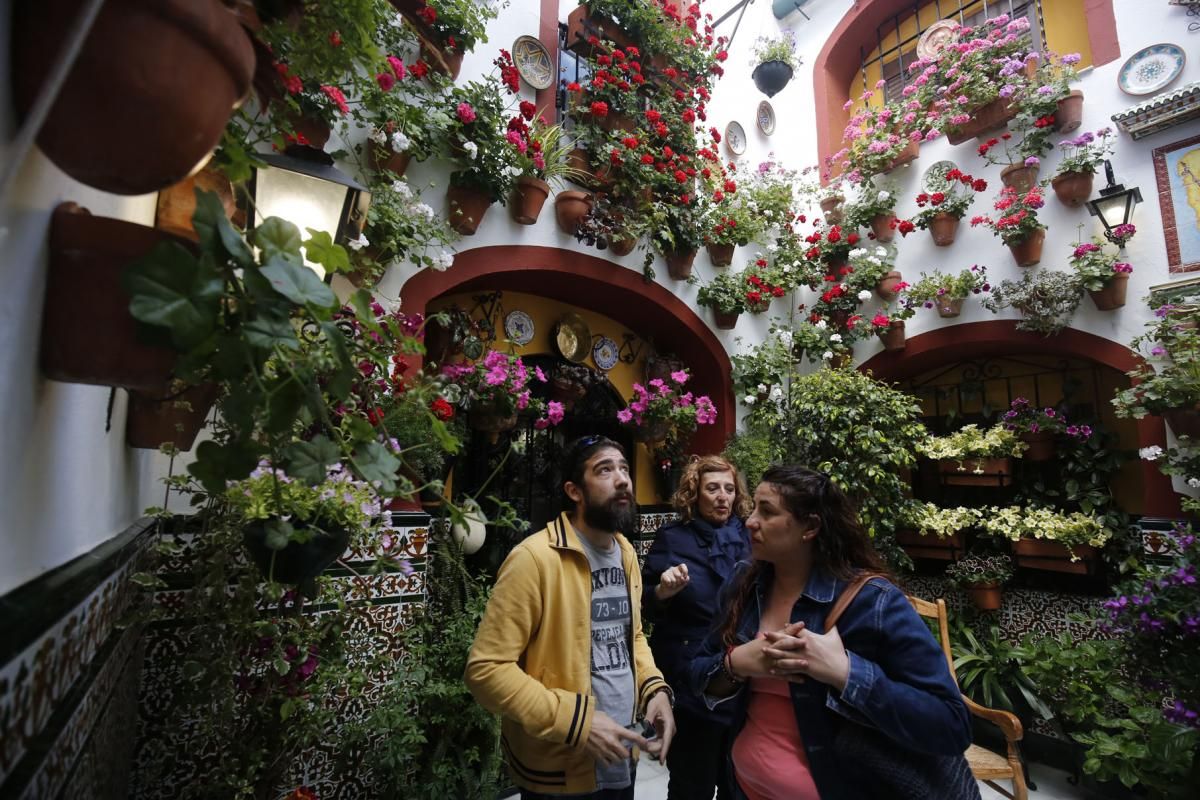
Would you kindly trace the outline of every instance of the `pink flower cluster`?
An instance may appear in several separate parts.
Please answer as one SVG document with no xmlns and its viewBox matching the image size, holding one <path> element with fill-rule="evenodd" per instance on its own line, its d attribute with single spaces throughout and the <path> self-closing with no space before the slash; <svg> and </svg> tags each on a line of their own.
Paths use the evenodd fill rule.
<svg viewBox="0 0 1200 800">
<path fill-rule="evenodd" d="M 689 433 L 698 425 L 715 423 L 717 416 L 715 405 L 708 396 L 697 397 L 691 392 L 679 392 L 690 377 L 685 369 L 671 373 L 669 383 L 657 378 L 649 381 L 649 388 L 639 383 L 633 384 L 634 396 L 627 408 L 617 412 L 618 421 L 637 427 L 664 423 L 675 429 L 668 432 L 668 437 L 683 432 Z"/>
</svg>

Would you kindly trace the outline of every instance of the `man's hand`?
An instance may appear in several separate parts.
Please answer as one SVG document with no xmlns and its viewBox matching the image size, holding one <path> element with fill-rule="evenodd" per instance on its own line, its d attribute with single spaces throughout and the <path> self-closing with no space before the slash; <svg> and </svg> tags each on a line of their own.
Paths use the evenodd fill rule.
<svg viewBox="0 0 1200 800">
<path fill-rule="evenodd" d="M 652 724 L 656 731 L 658 738 L 652 742 L 650 748 L 643 748 L 658 757 L 660 761 L 665 763 L 671 742 L 675 734 L 676 728 L 668 692 L 660 691 L 653 695 L 647 705 L 646 720 Z"/>
<path fill-rule="evenodd" d="M 659 600 L 664 601 L 669 599 L 677 594 L 687 586 L 690 580 L 687 565 L 683 563 L 666 569 L 661 575 L 659 584 L 655 587 L 655 595 Z"/>
<path fill-rule="evenodd" d="M 584 749 L 593 757 L 611 767 L 630 757 L 629 745 L 635 745 L 644 750 L 648 747 L 646 740 L 638 734 L 619 725 L 604 712 L 598 711 L 593 713 L 592 725 Z M 668 717 L 670 717 L 670 711 L 668 706 Z"/>
</svg>

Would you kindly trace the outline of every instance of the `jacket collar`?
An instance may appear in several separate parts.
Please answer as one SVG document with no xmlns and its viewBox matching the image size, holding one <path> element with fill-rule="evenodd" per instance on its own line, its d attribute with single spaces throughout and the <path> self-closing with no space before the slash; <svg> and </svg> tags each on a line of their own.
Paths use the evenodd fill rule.
<svg viewBox="0 0 1200 800">
<path fill-rule="evenodd" d="M 823 570 L 814 568 L 811 572 L 802 595 L 816 602 L 825 604 L 833 602 L 837 595 L 837 579 L 831 574 Z M 760 593 L 769 586 L 774 574 L 774 566 L 768 563 L 758 578 Z"/>
<path fill-rule="evenodd" d="M 550 545 L 556 549 L 576 551 L 586 556 L 581 541 L 580 536 L 571 523 L 568 513 L 564 511 L 559 517 L 549 522 L 546 529 Z M 625 553 L 626 548 L 626 541 L 624 536 L 618 533 L 615 537 L 617 546 Z"/>
</svg>

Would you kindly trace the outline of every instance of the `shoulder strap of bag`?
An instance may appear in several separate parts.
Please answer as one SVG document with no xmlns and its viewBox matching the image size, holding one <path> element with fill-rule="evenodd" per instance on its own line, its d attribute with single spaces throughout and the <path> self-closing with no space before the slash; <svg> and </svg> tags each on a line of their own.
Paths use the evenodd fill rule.
<svg viewBox="0 0 1200 800">
<path fill-rule="evenodd" d="M 842 614 L 849 606 L 863 587 L 872 579 L 880 576 L 876 573 L 867 572 L 860 575 L 848 584 L 839 596 L 825 619 L 824 629 L 827 633 L 835 625 Z"/>
</svg>

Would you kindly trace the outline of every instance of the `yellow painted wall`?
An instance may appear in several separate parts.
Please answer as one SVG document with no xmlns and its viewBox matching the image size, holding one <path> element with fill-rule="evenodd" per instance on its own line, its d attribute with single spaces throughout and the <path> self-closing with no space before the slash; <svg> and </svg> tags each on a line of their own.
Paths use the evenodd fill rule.
<svg viewBox="0 0 1200 800">
<path fill-rule="evenodd" d="M 586 323 L 592 335 L 603 334 L 621 346 L 624 341 L 624 332 L 637 333 L 605 316 L 584 308 L 571 305 L 555 300 L 525 293 L 506 291 L 501 296 L 495 319 L 498 339 L 492 348 L 522 356 L 546 354 L 558 355 L 551 340 L 556 323 L 567 313 L 577 313 Z M 632 395 L 632 383 L 643 381 L 645 357 L 651 353 L 651 349 L 640 336 L 634 347 L 641 345 L 642 349 L 634 363 L 619 362 L 607 375 L 609 381 L 618 393 L 627 399 Z M 639 443 L 637 447 L 635 484 L 637 503 L 652 504 L 667 501 L 656 496 L 652 468 L 652 459 L 645 446 Z M 521 310 L 528 314 L 534 322 L 535 336 L 528 345 L 518 346 L 503 341 L 503 327 L 505 315 L 514 310 Z M 476 305 L 475 297 L 486 292 L 467 292 L 437 299 L 429 304 L 429 311 L 433 312 L 457 306 L 470 312 Z M 590 354 L 583 363 L 590 368 L 597 368 Z M 471 316 L 481 320 L 484 315 L 482 310 L 476 310 Z"/>
</svg>

